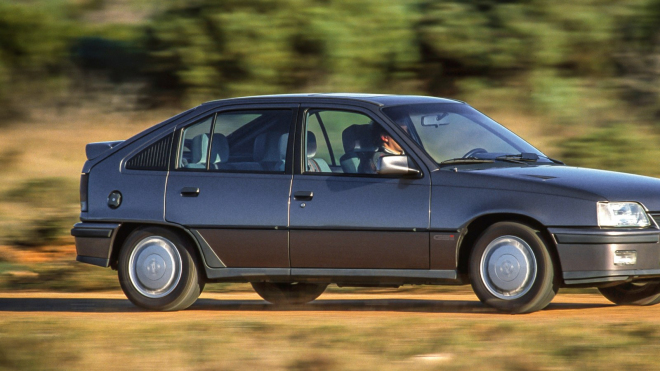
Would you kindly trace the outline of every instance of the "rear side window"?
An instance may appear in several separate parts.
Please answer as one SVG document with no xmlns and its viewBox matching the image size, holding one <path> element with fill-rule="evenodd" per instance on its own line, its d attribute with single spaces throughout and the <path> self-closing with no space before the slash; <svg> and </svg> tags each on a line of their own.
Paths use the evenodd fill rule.
<svg viewBox="0 0 660 371">
<path fill-rule="evenodd" d="M 126 165 L 126 169 L 135 170 L 144 170 L 167 171 L 170 156 L 170 152 L 173 135 L 170 134 L 147 147 L 127 161 Z"/>
<path fill-rule="evenodd" d="M 280 109 L 278 110 L 249 110 L 222 112 L 202 120 L 188 127 L 183 130 L 181 146 L 177 168 L 229 172 L 285 172 L 289 133 L 293 118 L 292 110 Z"/>
<path fill-rule="evenodd" d="M 211 132 L 214 116 L 209 116 L 184 129 L 182 138 L 180 154 L 177 167 L 189 169 L 206 169 L 207 158 Z"/>
</svg>

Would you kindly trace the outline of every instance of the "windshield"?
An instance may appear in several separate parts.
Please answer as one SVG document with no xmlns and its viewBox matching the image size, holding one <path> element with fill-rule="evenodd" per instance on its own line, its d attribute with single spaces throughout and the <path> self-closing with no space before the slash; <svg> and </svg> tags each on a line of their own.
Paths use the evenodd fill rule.
<svg viewBox="0 0 660 371">
<path fill-rule="evenodd" d="M 539 155 L 538 162 L 551 162 L 542 153 L 509 130 L 466 104 L 458 103 L 433 103 L 396 106 L 383 109 L 383 112 L 404 129 L 407 134 L 412 138 L 439 164 L 451 162 L 455 164 L 457 159 L 476 160 L 499 160 L 508 156 L 517 156 L 523 154 L 522 161 Z"/>
</svg>

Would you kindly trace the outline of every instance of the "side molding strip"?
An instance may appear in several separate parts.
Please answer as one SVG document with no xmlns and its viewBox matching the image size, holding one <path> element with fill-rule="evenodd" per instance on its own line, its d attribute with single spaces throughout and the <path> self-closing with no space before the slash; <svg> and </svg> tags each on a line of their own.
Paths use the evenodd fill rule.
<svg viewBox="0 0 660 371">
<path fill-rule="evenodd" d="M 341 281 L 349 280 L 357 278 L 382 278 L 387 280 L 388 278 L 403 282 L 410 281 L 417 282 L 421 280 L 426 281 L 458 281 L 458 276 L 456 270 L 419 270 L 397 269 L 335 269 L 281 268 L 207 268 L 206 272 L 209 279 L 247 282 L 260 280 L 288 282 L 293 279 L 304 278 L 319 279 L 324 282 L 328 281 L 333 282 L 337 279 Z"/>
</svg>

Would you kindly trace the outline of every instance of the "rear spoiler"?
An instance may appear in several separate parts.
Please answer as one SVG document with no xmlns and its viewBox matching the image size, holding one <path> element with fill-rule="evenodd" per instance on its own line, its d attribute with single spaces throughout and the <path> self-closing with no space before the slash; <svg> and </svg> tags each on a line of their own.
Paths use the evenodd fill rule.
<svg viewBox="0 0 660 371">
<path fill-rule="evenodd" d="M 119 144 L 123 142 L 123 140 L 118 141 L 114 141 L 98 142 L 90 143 L 86 145 L 86 154 L 87 160 L 91 160 L 97 157 Z"/>
</svg>

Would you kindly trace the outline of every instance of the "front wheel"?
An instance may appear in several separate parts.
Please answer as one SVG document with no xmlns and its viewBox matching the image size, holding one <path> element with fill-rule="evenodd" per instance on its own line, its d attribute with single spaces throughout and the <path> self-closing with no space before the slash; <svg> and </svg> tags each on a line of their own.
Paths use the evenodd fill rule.
<svg viewBox="0 0 660 371">
<path fill-rule="evenodd" d="M 298 283 L 281 283 L 259 282 L 253 282 L 252 285 L 255 291 L 265 300 L 273 304 L 280 305 L 298 305 L 313 301 L 321 295 L 325 290 L 328 284 Z"/>
<path fill-rule="evenodd" d="M 119 255 L 118 274 L 121 287 L 128 299 L 137 306 L 152 310 L 167 311 L 182 310 L 193 304 L 202 292 L 204 285 L 197 268 L 195 253 L 186 241 L 170 230 L 157 227 L 139 228 L 131 233 L 126 240 Z"/>
<path fill-rule="evenodd" d="M 603 296 L 612 302 L 618 305 L 638 305 L 643 306 L 648 305 L 652 305 L 660 303 L 660 282 L 648 282 L 646 283 L 625 283 L 615 286 L 598 289 Z"/>
<path fill-rule="evenodd" d="M 527 313 L 543 309 L 549 304 L 558 290 L 559 285 L 554 273 L 553 261 L 544 242 L 538 234 L 530 227 L 519 223 L 509 222 L 501 222 L 492 225 L 484 231 L 477 241 L 471 255 L 469 265 L 470 280 L 475 293 L 482 302 L 501 311 L 511 313 Z"/>
</svg>

